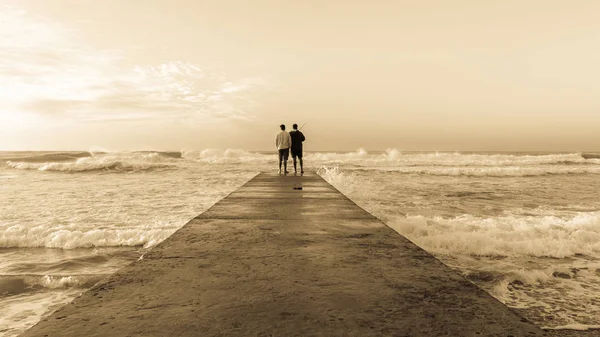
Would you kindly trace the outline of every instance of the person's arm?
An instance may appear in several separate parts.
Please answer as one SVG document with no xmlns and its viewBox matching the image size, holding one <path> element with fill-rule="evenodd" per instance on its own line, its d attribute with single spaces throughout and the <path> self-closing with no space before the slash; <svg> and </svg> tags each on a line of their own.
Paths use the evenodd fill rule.
<svg viewBox="0 0 600 337">
<path fill-rule="evenodd" d="M 289 148 L 291 148 L 292 144 L 292 139 L 290 134 L 288 132 L 287 136 L 288 134 L 288 140 Z"/>
<path fill-rule="evenodd" d="M 301 140 L 302 142 L 305 141 L 305 135 L 304 137 L 303 133 L 301 133 Z"/>
<path fill-rule="evenodd" d="M 278 149 L 278 140 L 279 136 L 277 133 L 275 140 L 275 144 Z"/>
</svg>

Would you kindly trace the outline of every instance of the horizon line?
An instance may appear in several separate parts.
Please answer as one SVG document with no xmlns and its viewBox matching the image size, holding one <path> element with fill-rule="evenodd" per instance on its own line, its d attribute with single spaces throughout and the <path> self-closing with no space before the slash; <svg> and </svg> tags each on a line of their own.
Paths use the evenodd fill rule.
<svg viewBox="0 0 600 337">
<path fill-rule="evenodd" d="M 331 149 L 323 150 L 315 150 L 303 151 L 307 153 L 356 152 L 363 150 L 368 153 L 373 152 L 386 152 L 389 150 L 396 150 L 401 153 L 429 152 L 428 153 L 442 152 L 446 153 L 451 152 L 466 153 L 464 152 L 477 153 L 561 153 L 595 153 L 600 152 L 600 150 L 492 150 L 401 150 L 396 148 L 378 149 L 369 149 L 362 147 L 351 150 L 345 150 L 341 149 L 335 150 Z M 207 150 L 239 150 L 256 153 L 273 152 L 277 152 L 277 150 L 270 149 L 266 150 L 265 149 L 261 150 L 254 149 L 250 150 L 242 148 L 234 148 L 229 147 L 225 148 L 184 149 L 172 150 L 159 149 L 117 150 L 109 150 L 75 149 L 35 150 L 31 149 L 17 150 L 10 150 L 0 149 L 0 153 L 5 152 L 88 152 L 103 153 L 126 152 L 179 152 L 179 153 L 188 151 L 193 152 L 199 152 Z"/>
</svg>

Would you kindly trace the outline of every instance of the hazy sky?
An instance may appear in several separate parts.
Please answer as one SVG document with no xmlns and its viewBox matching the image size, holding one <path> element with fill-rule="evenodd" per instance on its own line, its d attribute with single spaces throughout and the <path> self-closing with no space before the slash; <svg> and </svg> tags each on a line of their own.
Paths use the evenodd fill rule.
<svg viewBox="0 0 600 337">
<path fill-rule="evenodd" d="M 353 150 L 361 146 L 369 150 L 533 150 L 586 151 L 600 149 L 600 1 L 506 0 L 413 0 L 309 0 L 303 1 L 243 0 L 0 0 L 0 150 L 50 150 L 103 148 L 108 150 L 238 148 L 253 150 L 273 150 L 278 124 L 308 123 L 305 128 L 307 150 Z"/>
</svg>

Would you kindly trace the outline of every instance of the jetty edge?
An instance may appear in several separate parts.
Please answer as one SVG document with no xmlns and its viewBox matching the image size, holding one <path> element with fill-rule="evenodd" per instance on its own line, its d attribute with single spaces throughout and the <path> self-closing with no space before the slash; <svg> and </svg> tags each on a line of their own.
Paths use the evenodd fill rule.
<svg viewBox="0 0 600 337">
<path fill-rule="evenodd" d="M 23 337 L 40 336 L 365 336 L 548 336 L 547 332 L 529 322 L 354 203 L 314 172 L 308 172 L 303 176 L 282 176 L 272 173 L 261 173 L 185 225 L 138 260 L 114 273 L 22 334 Z"/>
</svg>

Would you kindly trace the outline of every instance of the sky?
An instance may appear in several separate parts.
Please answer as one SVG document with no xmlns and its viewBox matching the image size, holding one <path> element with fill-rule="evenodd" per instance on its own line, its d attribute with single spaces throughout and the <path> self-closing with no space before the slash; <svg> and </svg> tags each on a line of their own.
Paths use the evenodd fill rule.
<svg viewBox="0 0 600 337">
<path fill-rule="evenodd" d="M 189 150 L 237 148 L 249 150 L 273 150 L 279 124 L 305 124 L 306 151 L 384 150 L 392 147 L 404 151 L 600 151 L 600 1 L 590 0 L 514 0 L 496 1 L 464 0 L 308 0 L 304 1 L 266 0 L 0 0 L 0 150 Z"/>
</svg>

